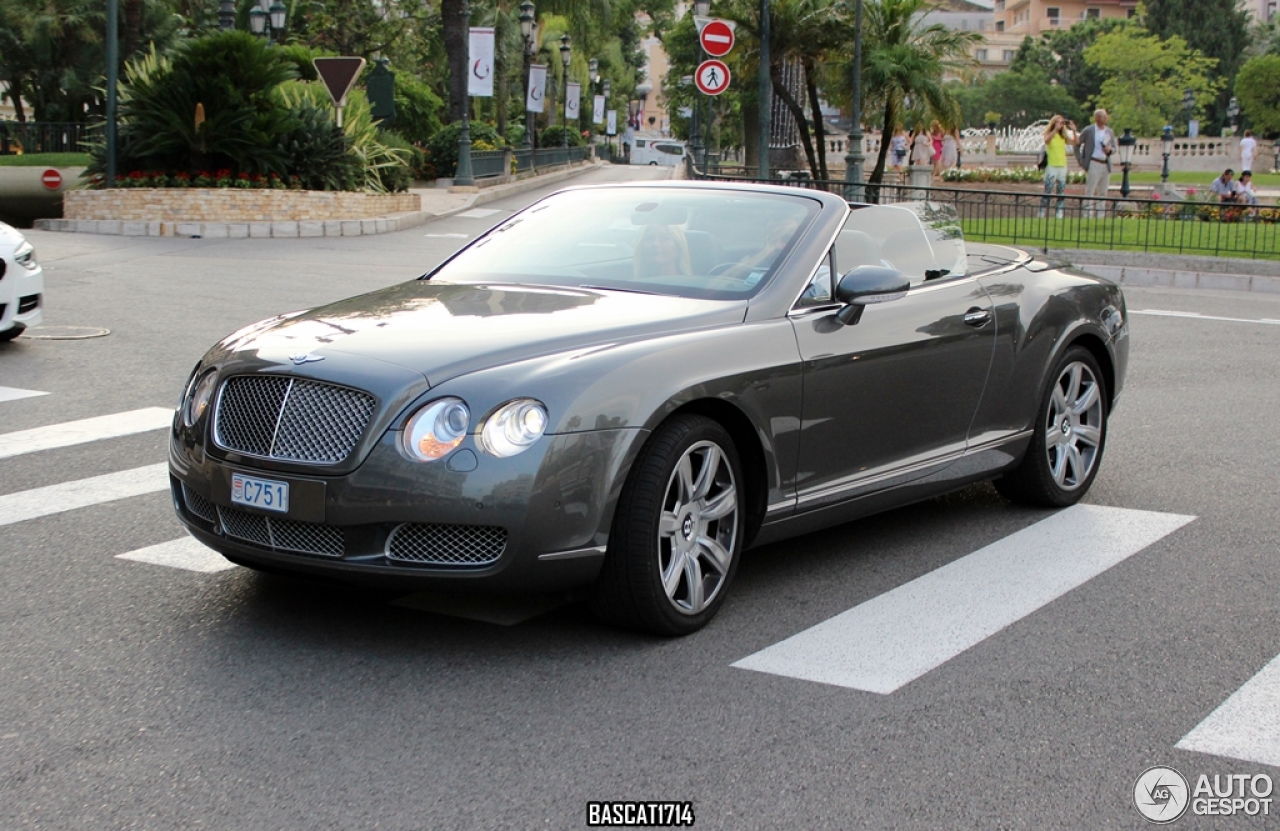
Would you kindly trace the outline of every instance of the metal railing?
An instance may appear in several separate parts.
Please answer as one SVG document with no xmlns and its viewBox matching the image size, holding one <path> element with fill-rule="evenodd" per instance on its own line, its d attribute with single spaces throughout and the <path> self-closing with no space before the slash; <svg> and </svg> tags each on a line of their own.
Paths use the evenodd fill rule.
<svg viewBox="0 0 1280 831">
<path fill-rule="evenodd" d="M 0 155 L 47 153 L 88 152 L 92 143 L 100 136 L 102 124 L 0 121 Z"/>
<path fill-rule="evenodd" d="M 506 168 L 506 152 L 501 150 L 481 151 L 471 153 L 471 159 L 473 176 L 477 179 L 495 177 L 504 175 L 508 172 Z"/>
<path fill-rule="evenodd" d="M 1080 195 L 978 190 L 914 186 L 907 184 L 864 184 L 863 202 L 886 204 L 922 202 L 952 206 L 956 210 L 966 239 L 1042 249 L 1104 249 L 1280 260 L 1280 207 L 1272 205 L 1230 205 L 1207 201 L 1182 201 L 1154 198 L 1087 197 Z M 767 183 L 821 190 L 848 197 L 850 188 L 845 181 L 804 179 L 774 180 Z M 726 181 L 763 182 L 752 178 L 700 174 L 698 178 Z"/>
</svg>

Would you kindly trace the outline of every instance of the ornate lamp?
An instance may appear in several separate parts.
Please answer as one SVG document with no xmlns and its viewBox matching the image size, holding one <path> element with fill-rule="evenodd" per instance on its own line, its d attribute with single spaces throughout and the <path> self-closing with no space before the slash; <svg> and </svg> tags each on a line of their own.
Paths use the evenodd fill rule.
<svg viewBox="0 0 1280 831">
<path fill-rule="evenodd" d="M 1125 128 L 1123 134 L 1118 140 L 1121 163 L 1123 167 L 1123 173 L 1121 191 L 1121 196 L 1126 199 L 1130 193 L 1130 171 L 1133 153 L 1137 140 L 1132 134 L 1131 128 Z"/>
</svg>

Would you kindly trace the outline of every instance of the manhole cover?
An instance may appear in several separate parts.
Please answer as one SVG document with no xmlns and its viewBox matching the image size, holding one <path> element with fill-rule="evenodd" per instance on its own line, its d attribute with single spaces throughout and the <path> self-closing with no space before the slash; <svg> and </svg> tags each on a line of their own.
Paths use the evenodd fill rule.
<svg viewBox="0 0 1280 831">
<path fill-rule="evenodd" d="M 58 340 L 78 340 L 102 337 L 111 333 L 109 329 L 99 327 L 77 326 L 39 326 L 30 329 L 23 333 L 23 337 L 35 339 Z"/>
</svg>

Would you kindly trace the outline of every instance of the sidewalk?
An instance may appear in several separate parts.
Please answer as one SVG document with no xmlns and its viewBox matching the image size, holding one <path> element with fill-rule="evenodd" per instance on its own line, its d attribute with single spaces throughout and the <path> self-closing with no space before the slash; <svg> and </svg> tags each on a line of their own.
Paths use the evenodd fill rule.
<svg viewBox="0 0 1280 831">
<path fill-rule="evenodd" d="M 1121 251 L 1049 249 L 1050 257 L 1065 260 L 1081 270 L 1110 279 L 1125 286 L 1182 288 L 1237 291 L 1280 294 L 1280 280 L 1275 262 L 1236 258 L 1198 256 Z"/>
<path fill-rule="evenodd" d="M 420 210 L 359 219 L 299 221 L 221 222 L 170 222 L 148 221 L 41 219 L 34 223 L 36 229 L 63 232 L 131 236 L 168 236 L 198 238 L 279 238 L 357 236 L 387 233 L 408 229 L 438 218 L 462 212 L 476 206 L 570 179 L 600 166 L 604 162 L 593 160 L 512 182 L 482 188 L 476 193 L 452 193 L 443 188 L 411 188 L 409 192 L 420 197 Z"/>
</svg>

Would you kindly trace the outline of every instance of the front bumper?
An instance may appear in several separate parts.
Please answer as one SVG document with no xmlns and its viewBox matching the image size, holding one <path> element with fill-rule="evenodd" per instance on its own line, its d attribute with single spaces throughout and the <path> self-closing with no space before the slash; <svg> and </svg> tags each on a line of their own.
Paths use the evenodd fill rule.
<svg viewBox="0 0 1280 831">
<path fill-rule="evenodd" d="M 15 328 L 21 330 L 40 325 L 43 319 L 43 272 L 41 267 L 30 271 L 12 262 L 4 261 L 0 279 L 0 333 Z"/>
<path fill-rule="evenodd" d="M 525 453 L 503 460 L 482 453 L 470 436 L 448 458 L 427 464 L 409 461 L 397 449 L 399 434 L 392 430 L 383 435 L 361 465 L 346 475 L 327 476 L 279 470 L 280 465 L 239 463 L 212 457 L 175 423 L 170 446 L 171 487 L 177 515 L 197 539 L 232 560 L 254 566 L 399 588 L 421 584 L 469 585 L 503 591 L 541 591 L 565 589 L 592 583 L 600 568 L 614 506 L 631 459 L 643 440 L 642 430 L 609 430 L 547 436 Z M 274 513 L 231 503 L 231 483 L 234 472 L 289 483 L 289 512 Z"/>
</svg>

